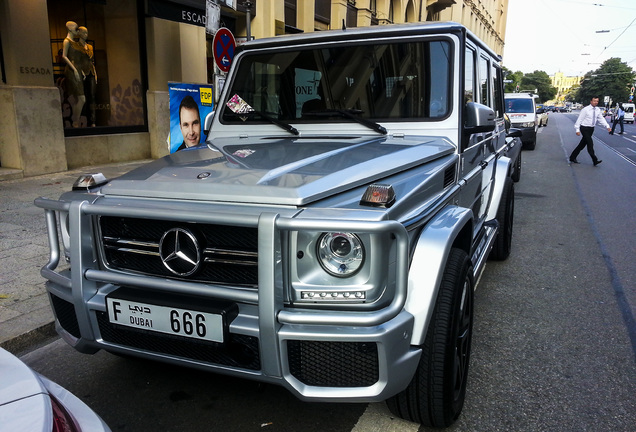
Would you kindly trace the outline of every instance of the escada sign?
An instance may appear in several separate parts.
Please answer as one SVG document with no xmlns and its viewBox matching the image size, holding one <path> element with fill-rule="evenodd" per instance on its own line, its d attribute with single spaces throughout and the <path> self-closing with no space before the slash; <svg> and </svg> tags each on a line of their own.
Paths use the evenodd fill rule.
<svg viewBox="0 0 636 432">
<path fill-rule="evenodd" d="M 20 66 L 19 69 L 21 74 L 36 75 L 51 75 L 51 70 L 47 68 L 42 67 L 24 66 Z"/>
<path fill-rule="evenodd" d="M 148 2 L 148 14 L 158 18 L 200 26 L 205 26 L 206 20 L 206 11 L 203 9 L 198 9 L 174 2 L 162 0 L 152 0 Z"/>
</svg>

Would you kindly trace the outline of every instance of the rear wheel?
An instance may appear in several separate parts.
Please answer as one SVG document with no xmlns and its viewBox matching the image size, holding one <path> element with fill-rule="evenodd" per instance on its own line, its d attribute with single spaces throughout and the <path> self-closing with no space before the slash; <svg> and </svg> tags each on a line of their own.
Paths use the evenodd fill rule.
<svg viewBox="0 0 636 432">
<path fill-rule="evenodd" d="M 496 217 L 499 224 L 499 231 L 495 240 L 495 243 L 489 257 L 494 260 L 505 260 L 510 255 L 512 240 L 514 216 L 514 186 L 512 178 L 506 178 Z"/>
<path fill-rule="evenodd" d="M 396 416 L 431 427 L 446 427 L 452 424 L 459 416 L 463 407 L 466 391 L 472 336 L 474 282 L 472 276 L 472 263 L 464 250 L 452 248 L 448 258 L 433 314 L 430 322 L 418 367 L 410 384 L 405 390 L 386 401 L 390 411 Z"/>
</svg>

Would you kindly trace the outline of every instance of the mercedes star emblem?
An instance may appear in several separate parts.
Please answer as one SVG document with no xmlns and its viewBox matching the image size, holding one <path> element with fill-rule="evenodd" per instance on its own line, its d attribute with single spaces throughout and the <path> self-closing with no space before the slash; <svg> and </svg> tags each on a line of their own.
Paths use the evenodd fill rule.
<svg viewBox="0 0 636 432">
<path fill-rule="evenodd" d="M 181 228 L 172 228 L 164 233 L 159 244 L 159 249 L 160 257 L 165 267 L 174 274 L 180 276 L 188 276 L 194 273 L 198 269 L 201 259 L 201 252 L 196 238 L 189 230 Z"/>
</svg>

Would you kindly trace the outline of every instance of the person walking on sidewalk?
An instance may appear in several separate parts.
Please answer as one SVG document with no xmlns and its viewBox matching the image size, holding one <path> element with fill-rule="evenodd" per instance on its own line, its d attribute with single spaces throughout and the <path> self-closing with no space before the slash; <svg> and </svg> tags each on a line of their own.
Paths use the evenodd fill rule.
<svg viewBox="0 0 636 432">
<path fill-rule="evenodd" d="M 625 111 L 623 110 L 623 106 L 619 102 L 616 113 L 610 133 L 610 135 L 613 135 L 616 127 L 617 123 L 619 123 L 621 128 L 621 132 L 618 134 L 623 134 L 624 132 L 624 121 Z"/>
<path fill-rule="evenodd" d="M 581 151 L 586 147 L 595 167 L 603 161 L 597 158 L 594 151 L 593 137 L 594 128 L 597 123 L 602 125 L 610 132 L 611 128 L 603 116 L 603 114 L 597 106 L 599 101 L 599 97 L 592 97 L 589 105 L 582 109 L 575 124 L 575 129 L 577 137 L 582 135 L 581 141 L 571 154 L 569 158 L 569 162 L 574 163 L 579 163 L 576 158 Z"/>
</svg>

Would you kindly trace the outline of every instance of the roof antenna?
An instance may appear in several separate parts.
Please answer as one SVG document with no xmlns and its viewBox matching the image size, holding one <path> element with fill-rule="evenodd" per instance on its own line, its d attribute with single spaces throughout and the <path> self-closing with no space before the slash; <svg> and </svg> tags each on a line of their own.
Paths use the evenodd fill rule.
<svg viewBox="0 0 636 432">
<path fill-rule="evenodd" d="M 342 29 L 344 32 L 347 28 L 346 29 L 345 19 L 342 19 Z"/>
</svg>

